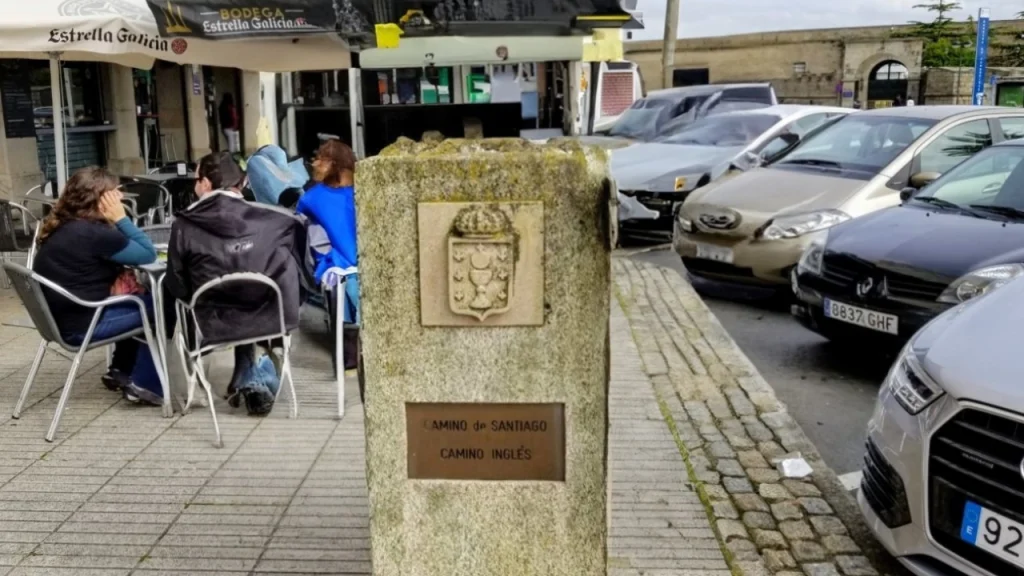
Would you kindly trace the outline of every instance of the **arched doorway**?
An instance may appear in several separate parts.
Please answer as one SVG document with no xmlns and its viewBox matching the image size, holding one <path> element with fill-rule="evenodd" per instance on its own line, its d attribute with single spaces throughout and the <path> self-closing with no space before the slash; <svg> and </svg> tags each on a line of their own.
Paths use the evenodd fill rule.
<svg viewBox="0 0 1024 576">
<path fill-rule="evenodd" d="M 867 108 L 874 108 L 891 106 L 894 99 L 899 95 L 905 102 L 907 95 L 909 72 L 906 66 L 897 60 L 885 60 L 872 69 L 868 81 Z"/>
</svg>

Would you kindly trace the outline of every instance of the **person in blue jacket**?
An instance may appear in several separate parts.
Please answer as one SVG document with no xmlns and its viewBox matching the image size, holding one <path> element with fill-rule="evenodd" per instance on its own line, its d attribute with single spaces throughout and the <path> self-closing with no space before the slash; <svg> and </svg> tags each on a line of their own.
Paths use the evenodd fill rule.
<svg viewBox="0 0 1024 576">
<path fill-rule="evenodd" d="M 315 184 L 304 193 L 298 202 L 297 211 L 325 230 L 331 245 L 330 251 L 326 253 L 315 253 L 316 265 L 314 275 L 316 282 L 320 284 L 327 270 L 334 269 L 347 278 L 346 287 L 346 304 L 343 317 L 345 322 L 358 322 L 358 297 L 356 212 L 354 193 L 354 176 L 356 157 L 351 148 L 339 140 L 330 138 L 321 145 L 312 164 Z"/>
</svg>

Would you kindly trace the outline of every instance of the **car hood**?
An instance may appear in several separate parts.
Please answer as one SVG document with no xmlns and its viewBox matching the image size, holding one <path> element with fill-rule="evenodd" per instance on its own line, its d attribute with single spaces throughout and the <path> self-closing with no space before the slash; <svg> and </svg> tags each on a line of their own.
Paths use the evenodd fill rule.
<svg viewBox="0 0 1024 576">
<path fill-rule="evenodd" d="M 830 232 L 827 247 L 829 251 L 847 253 L 895 271 L 912 274 L 929 280 L 950 282 L 973 270 L 990 265 L 1024 261 L 1024 223 L 982 218 L 914 206 L 897 206 L 854 219 L 832 228 Z"/>
<path fill-rule="evenodd" d="M 568 140 L 574 140 L 584 145 L 598 147 L 607 150 L 613 150 L 627 147 L 635 143 L 636 140 L 621 137 L 592 135 L 581 136 L 566 138 Z"/>
<path fill-rule="evenodd" d="M 972 400 L 1019 413 L 1024 411 L 1024 387 L 1020 386 L 1020 336 L 1024 317 L 1024 282 L 1018 279 L 985 295 L 949 310 L 925 326 L 914 338 L 914 351 L 922 361 L 923 367 L 949 395 L 962 400 Z"/>
<path fill-rule="evenodd" d="M 675 191 L 675 179 L 679 176 L 685 176 L 693 179 L 688 184 L 688 189 L 695 187 L 701 176 L 707 173 L 712 180 L 727 171 L 730 161 L 742 151 L 742 147 L 721 147 L 682 145 L 658 143 L 642 143 L 612 151 L 611 156 L 611 172 L 620 190 L 643 190 L 669 192 Z"/>
<path fill-rule="evenodd" d="M 840 177 L 823 173 L 809 172 L 760 167 L 720 180 L 693 192 L 683 204 L 683 214 L 694 221 L 705 211 L 716 212 L 727 210 L 739 213 L 742 224 L 739 228 L 724 233 L 731 235 L 748 235 L 768 220 L 781 214 L 791 214 L 837 208 L 865 185 L 867 181 Z"/>
</svg>

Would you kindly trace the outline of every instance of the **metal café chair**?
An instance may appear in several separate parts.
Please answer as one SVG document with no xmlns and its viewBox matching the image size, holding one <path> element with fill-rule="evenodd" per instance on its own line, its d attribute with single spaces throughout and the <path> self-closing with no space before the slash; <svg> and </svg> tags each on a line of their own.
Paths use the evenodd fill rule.
<svg viewBox="0 0 1024 576">
<path fill-rule="evenodd" d="M 169 212 L 170 194 L 164 186 L 159 183 L 140 180 L 136 181 L 122 182 L 121 187 L 127 201 L 131 201 L 135 215 L 142 220 L 142 225 L 147 226 L 155 224 L 158 215 L 160 223 L 166 222 Z"/>
<path fill-rule="evenodd" d="M 15 263 L 3 262 L 3 269 L 11 280 L 19 297 L 42 338 L 12 416 L 16 419 L 20 418 L 22 410 L 46 352 L 49 348 L 62 356 L 60 349 L 74 355 L 53 419 L 45 438 L 48 443 L 53 441 L 82 359 L 86 352 L 132 338 L 139 339 L 148 345 L 160 380 L 164 399 L 163 408 L 165 417 L 171 415 L 171 398 L 167 379 L 157 354 L 156 344 L 144 302 L 135 295 L 115 296 L 101 301 L 91 302 L 78 298 L 57 284 Z M 65 298 L 80 306 L 94 310 L 93 316 L 82 343 L 78 345 L 69 344 L 61 335 L 43 291 L 44 287 L 61 297 Z M 129 304 L 138 306 L 142 319 L 142 326 L 134 330 L 101 340 L 92 339 L 95 329 L 104 311 L 112 305 Z M 50 347 L 55 344 L 59 349 Z"/>
<path fill-rule="evenodd" d="M 139 229 L 145 233 L 153 244 L 169 244 L 172 226 L 170 224 L 159 224 L 157 225 L 145 226 Z"/>
<path fill-rule="evenodd" d="M 30 237 L 28 231 L 28 220 L 36 218 L 25 207 L 7 200 L 0 200 L 0 261 L 6 262 L 11 260 L 12 254 L 19 253 L 25 253 L 26 265 L 31 266 L 30 258 L 34 251 L 34 237 Z M 16 210 L 21 216 L 21 231 L 20 235 L 13 217 Z M 3 276 L 0 280 L 4 289 L 11 287 L 9 278 Z"/>
<path fill-rule="evenodd" d="M 179 300 L 175 303 L 178 330 L 175 344 L 182 362 L 182 367 L 188 381 L 188 391 L 184 412 L 188 412 L 194 399 L 196 384 L 201 385 L 206 393 L 215 433 L 214 447 L 223 448 L 223 442 L 217 418 L 212 387 L 207 377 L 201 357 L 216 351 L 231 349 L 238 346 L 279 339 L 283 341 L 283 355 L 279 378 L 278 397 L 283 387 L 288 386 L 291 397 L 291 417 L 297 417 L 298 411 L 297 397 L 292 376 L 290 355 L 291 339 L 285 320 L 283 298 L 277 283 L 263 274 L 246 272 L 228 274 L 206 282 L 194 293 L 190 303 Z M 274 333 L 260 335 L 236 341 L 205 343 L 197 319 L 197 312 L 201 311 L 203 296 L 212 291 L 222 290 L 230 286 L 241 284 L 262 284 L 276 296 L 280 329 Z"/>
<path fill-rule="evenodd" d="M 328 328 L 334 339 L 334 346 L 332 352 L 332 365 L 335 371 L 338 401 L 338 419 L 344 418 L 345 409 L 345 351 L 344 338 L 345 328 L 359 330 L 359 323 L 344 323 L 344 310 L 347 279 L 359 272 L 354 268 L 343 270 L 335 266 L 325 271 L 319 285 L 317 286 L 312 272 L 316 266 L 312 253 L 314 250 L 322 254 L 328 253 L 331 249 L 330 242 L 322 226 L 309 222 L 307 226 L 307 243 L 310 249 L 307 253 L 303 272 L 300 276 L 303 286 L 308 293 L 319 295 L 321 303 L 314 304 L 327 311 L 327 322 Z M 361 348 L 356 355 L 360 359 L 357 371 L 361 401 L 364 401 L 365 387 L 361 363 Z"/>
</svg>

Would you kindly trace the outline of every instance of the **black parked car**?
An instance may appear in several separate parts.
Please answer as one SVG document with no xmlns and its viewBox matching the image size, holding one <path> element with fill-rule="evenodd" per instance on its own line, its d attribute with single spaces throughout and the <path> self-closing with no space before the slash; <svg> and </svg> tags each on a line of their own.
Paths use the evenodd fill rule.
<svg viewBox="0 0 1024 576">
<path fill-rule="evenodd" d="M 901 344 L 928 321 L 949 308 L 1001 286 L 1024 273 L 1024 139 L 1002 143 L 981 152 L 956 167 L 920 191 L 904 190 L 901 205 L 850 220 L 834 227 L 804 252 L 793 278 L 793 288 L 799 301 L 792 312 L 805 326 L 831 339 L 857 338 L 859 343 Z M 1024 118 L 1002 120 L 1004 137 L 1024 137 Z"/>
</svg>

